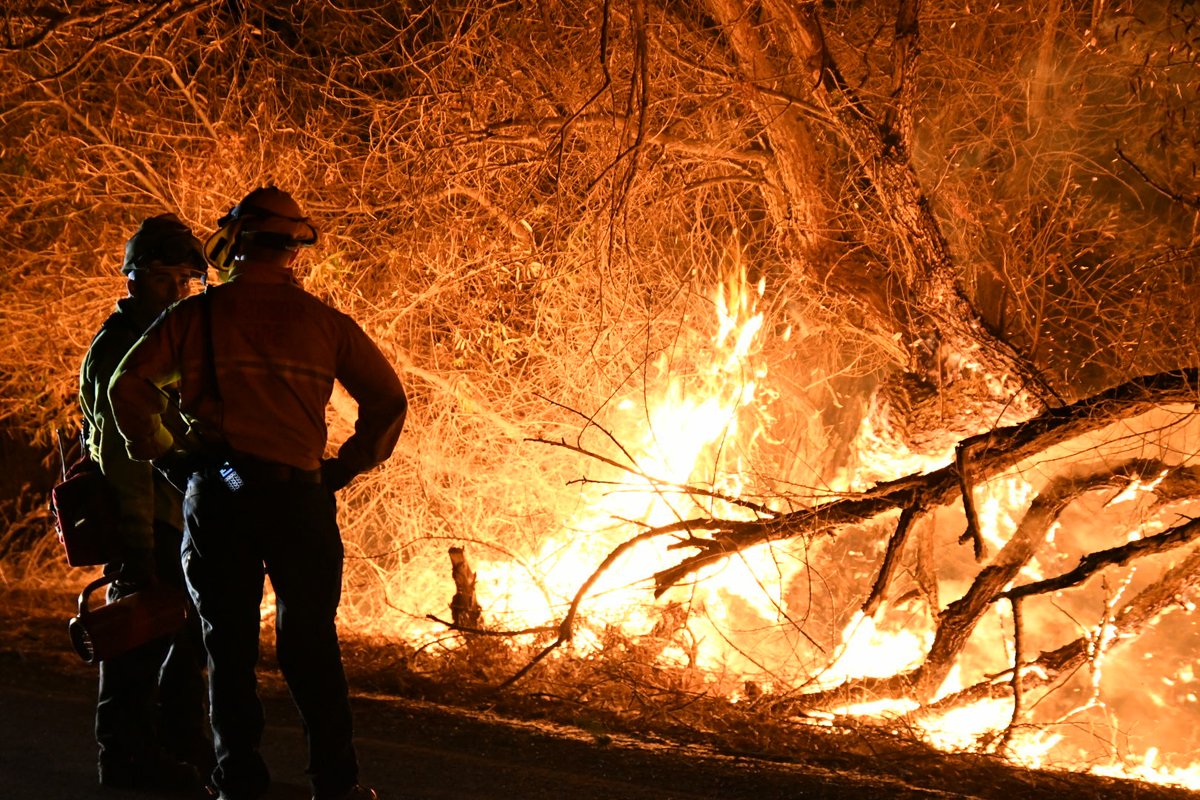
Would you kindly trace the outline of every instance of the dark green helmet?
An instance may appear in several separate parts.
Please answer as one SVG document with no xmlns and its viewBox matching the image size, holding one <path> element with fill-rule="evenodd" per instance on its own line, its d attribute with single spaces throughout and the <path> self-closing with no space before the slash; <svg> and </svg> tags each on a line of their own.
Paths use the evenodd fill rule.
<svg viewBox="0 0 1200 800">
<path fill-rule="evenodd" d="M 182 268 L 202 273 L 206 272 L 206 263 L 201 242 L 194 236 L 189 228 L 173 214 L 168 213 L 145 219 L 135 233 L 126 243 L 122 272 L 127 275 L 138 269 L 147 269 L 153 267 Z"/>
</svg>

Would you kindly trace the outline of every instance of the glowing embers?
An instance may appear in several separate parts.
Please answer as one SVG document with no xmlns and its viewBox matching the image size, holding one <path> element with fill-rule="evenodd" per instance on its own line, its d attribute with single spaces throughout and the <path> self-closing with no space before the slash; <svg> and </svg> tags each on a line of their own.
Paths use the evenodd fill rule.
<svg viewBox="0 0 1200 800">
<path fill-rule="evenodd" d="M 1127 778 L 1157 783 L 1176 785 L 1193 790 L 1200 790 L 1200 765 L 1195 764 L 1184 767 L 1175 767 L 1158 764 L 1159 752 L 1158 748 L 1151 748 L 1139 759 L 1133 759 L 1123 764 L 1093 766 L 1089 771 L 1095 774 L 1116 777 Z"/>
</svg>

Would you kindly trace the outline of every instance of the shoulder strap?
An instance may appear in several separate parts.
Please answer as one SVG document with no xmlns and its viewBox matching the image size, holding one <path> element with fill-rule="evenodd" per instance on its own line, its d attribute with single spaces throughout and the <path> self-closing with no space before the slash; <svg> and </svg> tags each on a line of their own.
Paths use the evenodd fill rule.
<svg viewBox="0 0 1200 800">
<path fill-rule="evenodd" d="M 204 331 L 204 364 L 206 391 L 210 393 L 216 405 L 216 426 L 214 430 L 199 431 L 201 440 L 205 441 L 208 447 L 216 447 L 224 438 L 224 404 L 219 385 L 216 363 L 214 340 L 214 328 L 212 316 L 212 306 L 213 300 L 210 294 L 211 290 L 206 289 L 200 298 Z"/>
<path fill-rule="evenodd" d="M 215 349 L 213 339 L 213 329 L 211 305 L 212 301 L 208 289 L 201 296 L 205 334 L 205 357 L 206 375 L 214 397 L 218 404 L 223 405 L 218 379 L 215 361 Z"/>
</svg>

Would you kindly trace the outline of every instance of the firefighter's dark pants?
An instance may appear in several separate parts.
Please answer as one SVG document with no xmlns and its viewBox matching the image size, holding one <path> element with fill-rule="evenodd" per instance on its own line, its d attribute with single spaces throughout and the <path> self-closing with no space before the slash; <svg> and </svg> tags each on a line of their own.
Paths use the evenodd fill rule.
<svg viewBox="0 0 1200 800">
<path fill-rule="evenodd" d="M 205 716 L 204 658 L 198 617 L 189 611 L 188 624 L 175 634 L 154 640 L 133 650 L 100 663 L 95 728 L 101 763 L 151 762 L 160 750 L 189 763 L 204 764 L 206 757 L 211 760 Z M 155 522 L 155 569 L 158 580 L 170 586 L 185 588 L 180 559 L 181 533 L 169 525 Z M 139 588 L 117 582 L 109 585 L 107 599 L 111 603 Z"/>
<path fill-rule="evenodd" d="M 184 501 L 185 529 L 183 563 L 187 584 L 202 620 L 208 657 L 211 717 L 217 761 L 212 783 L 232 798 L 257 798 L 266 792 L 270 776 L 259 751 L 265 716 L 257 692 L 256 666 L 259 654 L 260 612 L 266 572 L 276 597 L 275 629 L 278 662 L 303 722 L 309 749 L 308 771 L 315 795 L 337 792 L 356 783 L 358 768 L 352 741 L 351 714 L 334 617 L 340 600 L 343 552 L 333 495 L 310 473 L 303 479 L 256 479 L 248 475 L 235 491 L 216 468 L 193 474 Z"/>
</svg>

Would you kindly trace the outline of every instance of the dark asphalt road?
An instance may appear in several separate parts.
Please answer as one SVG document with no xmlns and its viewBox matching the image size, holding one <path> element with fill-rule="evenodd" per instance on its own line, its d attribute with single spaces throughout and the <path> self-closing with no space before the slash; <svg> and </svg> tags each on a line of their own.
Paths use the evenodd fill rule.
<svg viewBox="0 0 1200 800">
<path fill-rule="evenodd" d="M 1200 793 L 1088 776 L 1006 769 L 994 760 L 965 757 L 939 761 L 925 756 L 889 766 L 889 759 L 852 746 L 851 752 L 808 753 L 811 763 L 803 765 L 724 755 L 700 747 L 606 735 L 600 738 L 581 729 L 504 719 L 486 712 L 362 694 L 353 696 L 362 779 L 377 789 L 382 800 L 824 800 L 913 800 L 929 798 L 982 798 L 986 800 L 1198 800 Z M 20 592 L 0 592 L 0 800 L 147 800 L 154 795 L 100 789 L 96 781 L 93 721 L 96 669 L 81 662 L 71 649 L 65 627 L 74 605 L 53 593 L 23 598 Z M 275 781 L 267 800 L 310 800 L 304 773 L 305 747 L 298 717 L 276 672 L 264 667 L 263 694 L 268 721 L 263 751 Z M 807 747 L 842 747 L 834 736 L 826 744 L 807 739 Z M 813 763 L 838 764 L 845 772 L 824 771 Z M 208 796 L 199 791 L 180 800 L 199 800 Z M 742 734 L 753 742 L 754 730 Z"/>
<path fill-rule="evenodd" d="M 721 757 L 703 751 L 617 739 L 601 743 L 586 733 L 504 721 L 487 715 L 408 702 L 358 696 L 354 702 L 364 782 L 376 787 L 382 800 L 413 798 L 430 800 L 692 800 L 700 798 L 762 800 L 962 797 L 895 784 L 864 782 L 852 777 L 816 774 L 769 762 Z M 59 659 L 51 668 L 30 661 L 19 652 L 0 646 L 0 796 L 5 800 L 134 800 L 152 795 L 100 789 L 95 780 L 95 747 L 91 732 L 94 685 L 93 668 Z M 293 707 L 280 689 L 266 692 L 269 725 L 263 751 L 275 778 L 270 800 L 307 800 L 302 733 Z"/>
</svg>

